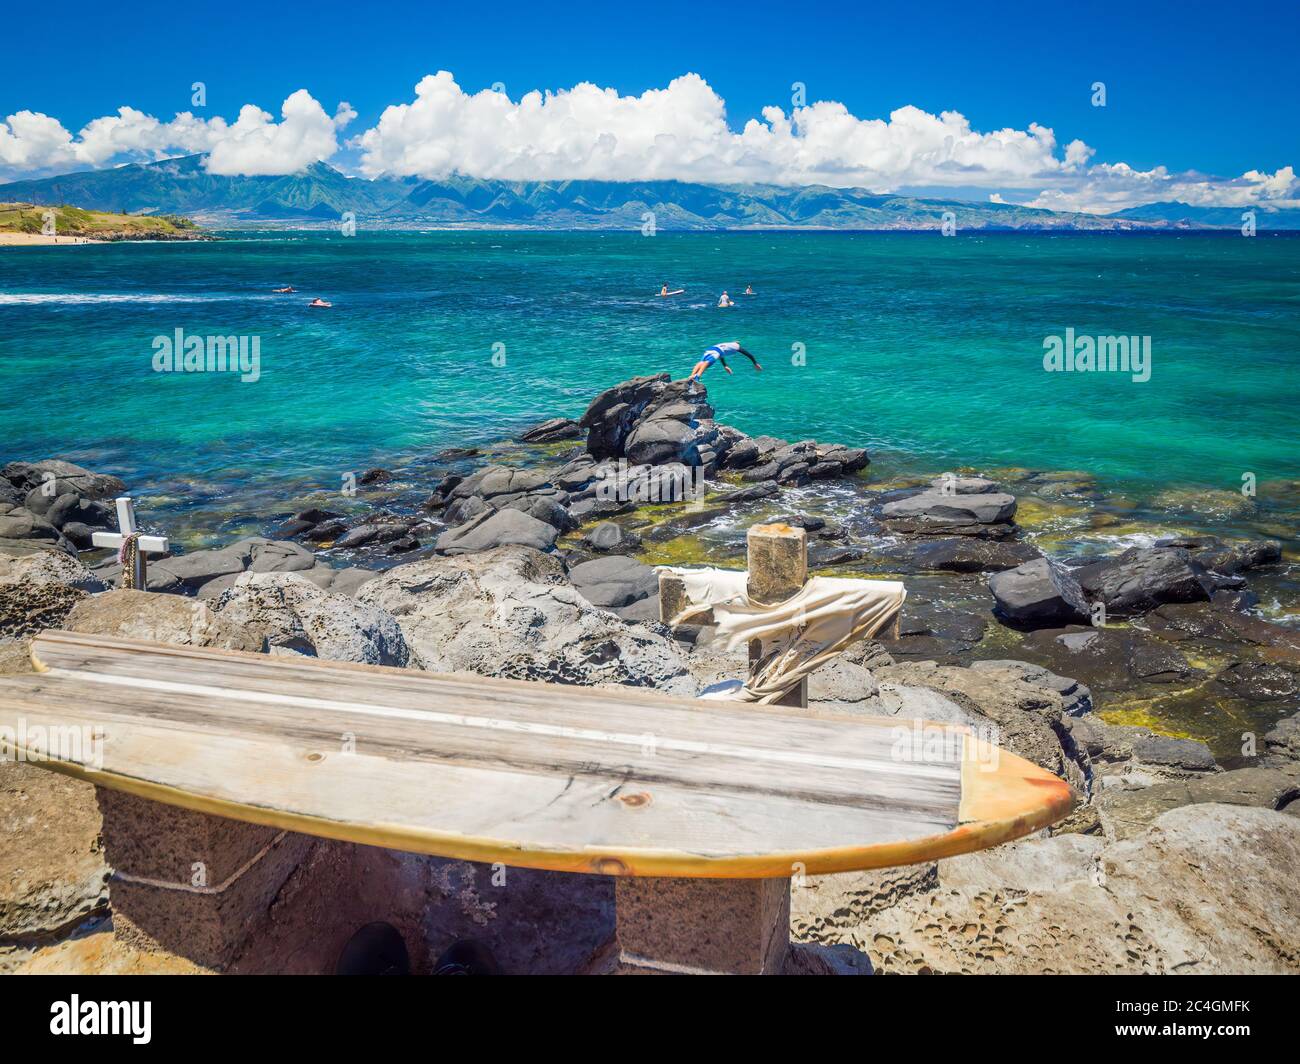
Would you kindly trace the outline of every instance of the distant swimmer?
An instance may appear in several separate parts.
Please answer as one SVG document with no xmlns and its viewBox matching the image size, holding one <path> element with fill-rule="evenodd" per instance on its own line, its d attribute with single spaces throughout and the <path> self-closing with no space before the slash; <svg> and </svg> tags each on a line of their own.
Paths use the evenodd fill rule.
<svg viewBox="0 0 1300 1064">
<path fill-rule="evenodd" d="M 332 303 L 325 301 L 318 297 L 308 304 L 308 307 L 313 308 L 328 308 L 332 307 Z"/>
<path fill-rule="evenodd" d="M 276 293 L 294 293 L 297 291 L 293 286 L 289 286 L 279 288 L 272 290 Z"/>
<path fill-rule="evenodd" d="M 757 371 L 761 371 L 762 367 L 753 355 L 744 349 L 739 342 L 733 341 L 715 345 L 706 350 L 700 360 L 695 365 L 689 378 L 688 383 L 698 380 L 710 366 L 716 362 L 720 363 L 729 375 L 733 372 L 727 365 L 725 361 L 725 354 L 739 354 L 749 359 Z"/>
<path fill-rule="evenodd" d="M 668 285 L 664 284 L 661 288 L 659 295 L 661 297 L 666 297 L 684 293 L 685 290 L 681 288 L 674 290 L 669 290 Z"/>
<path fill-rule="evenodd" d="M 755 292 L 753 290 L 752 285 L 747 285 L 747 286 L 743 294 L 749 296 L 755 295 Z"/>
<path fill-rule="evenodd" d="M 726 291 L 724 291 L 717 305 L 720 308 L 731 307 L 735 306 L 735 304 Z"/>
</svg>

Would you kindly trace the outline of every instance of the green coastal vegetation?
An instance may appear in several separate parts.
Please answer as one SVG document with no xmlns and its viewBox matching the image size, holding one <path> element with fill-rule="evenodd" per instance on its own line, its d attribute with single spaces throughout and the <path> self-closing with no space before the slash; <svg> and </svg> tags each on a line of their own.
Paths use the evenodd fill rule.
<svg viewBox="0 0 1300 1064">
<path fill-rule="evenodd" d="M 175 215 L 135 215 L 85 209 L 64 204 L 56 206 L 21 202 L 0 202 L 0 233 L 42 234 L 45 230 L 47 215 L 53 212 L 54 232 L 58 235 L 96 240 L 167 239 L 203 239 L 206 235 L 196 224 L 187 218 Z"/>
</svg>

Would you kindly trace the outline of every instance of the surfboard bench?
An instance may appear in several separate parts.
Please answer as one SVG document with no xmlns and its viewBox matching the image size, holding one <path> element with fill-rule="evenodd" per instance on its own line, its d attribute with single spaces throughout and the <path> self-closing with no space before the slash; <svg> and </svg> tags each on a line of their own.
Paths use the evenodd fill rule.
<svg viewBox="0 0 1300 1064">
<path fill-rule="evenodd" d="M 618 967 L 624 971 L 781 971 L 788 944 L 790 878 L 927 861 L 992 846 L 1042 828 L 1067 814 L 1072 802 L 1067 784 L 1042 769 L 959 730 L 933 724 L 920 742 L 912 722 L 671 697 L 634 688 L 598 689 L 241 653 L 54 631 L 40 634 L 31 645 L 36 674 L 0 677 L 0 744 L 7 752 L 89 781 L 100 789 L 115 922 L 204 964 L 221 969 L 235 956 L 253 917 L 273 900 L 316 836 L 420 854 L 561 872 L 616 876 Z"/>
</svg>

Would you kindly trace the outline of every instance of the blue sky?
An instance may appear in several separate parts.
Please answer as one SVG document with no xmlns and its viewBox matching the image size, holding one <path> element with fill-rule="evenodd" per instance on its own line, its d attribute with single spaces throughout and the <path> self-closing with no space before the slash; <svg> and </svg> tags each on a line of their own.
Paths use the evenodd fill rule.
<svg viewBox="0 0 1300 1064">
<path fill-rule="evenodd" d="M 906 104 L 932 114 L 958 110 L 976 131 L 1027 130 L 1032 122 L 1054 129 L 1059 154 L 1076 138 L 1092 149 L 1091 161 L 1235 177 L 1251 170 L 1271 174 L 1299 159 L 1300 3 L 1268 3 L 934 3 L 842 5 L 789 1 L 732 4 L 380 4 L 363 7 L 325 2 L 312 6 L 235 3 L 216 5 L 135 3 L 129 15 L 78 2 L 61 4 L 45 45 L 36 29 L 31 49 L 7 49 L 0 77 L 0 118 L 24 110 L 52 117 L 74 135 L 86 122 L 127 105 L 166 122 L 180 110 L 234 120 L 241 106 L 251 102 L 277 117 L 287 95 L 303 88 L 329 113 L 344 99 L 357 114 L 339 138 L 344 168 L 356 158 L 343 142 L 374 126 L 386 106 L 412 101 L 415 83 L 438 70 L 450 71 L 467 95 L 501 82 L 512 99 L 531 89 L 566 89 L 583 80 L 634 97 L 693 71 L 725 102 L 727 126 L 736 131 L 770 104 L 790 111 L 792 82 L 806 83 L 808 101 L 837 101 L 859 119 L 883 119 Z M 207 85 L 207 108 L 190 108 L 190 85 L 198 79 Z M 1095 81 L 1106 82 L 1106 107 L 1091 105 Z M 976 190 L 1001 188 L 995 182 L 976 181 Z"/>
</svg>

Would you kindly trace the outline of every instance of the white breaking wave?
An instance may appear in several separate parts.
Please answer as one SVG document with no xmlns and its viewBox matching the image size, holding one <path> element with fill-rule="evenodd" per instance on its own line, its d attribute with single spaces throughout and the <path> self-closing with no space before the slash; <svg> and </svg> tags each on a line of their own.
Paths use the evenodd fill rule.
<svg viewBox="0 0 1300 1064">
<path fill-rule="evenodd" d="M 265 299 L 271 297 L 260 295 L 197 295 L 146 293 L 114 294 L 102 293 L 0 293 L 0 305 L 87 304 L 138 303 L 142 304 L 199 303 L 238 300 Z"/>
</svg>

